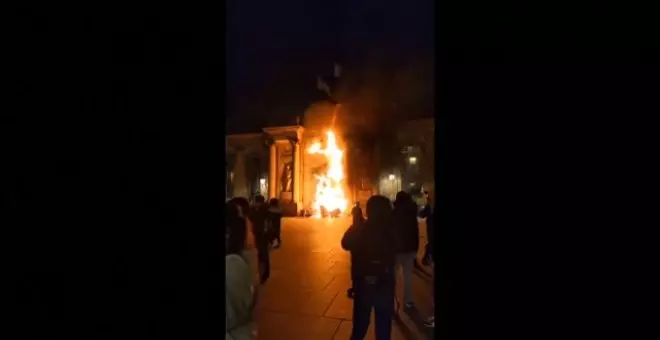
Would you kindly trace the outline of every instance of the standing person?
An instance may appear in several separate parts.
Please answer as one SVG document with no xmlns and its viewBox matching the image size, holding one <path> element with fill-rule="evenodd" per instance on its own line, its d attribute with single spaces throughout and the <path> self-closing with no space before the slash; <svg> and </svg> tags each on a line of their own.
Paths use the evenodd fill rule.
<svg viewBox="0 0 660 340">
<path fill-rule="evenodd" d="M 273 244 L 276 239 L 277 245 L 273 248 L 280 248 L 282 243 L 281 238 L 281 227 L 282 211 L 279 205 L 279 201 L 275 198 L 271 198 L 269 201 L 268 213 L 269 212 L 270 225 L 272 229 L 272 236 L 270 240 Z"/>
<path fill-rule="evenodd" d="M 242 207 L 235 201 L 226 203 L 225 218 L 225 231 L 226 253 L 225 260 L 226 270 L 225 274 L 226 282 L 226 340 L 251 340 L 256 338 L 256 333 L 253 314 L 257 299 L 257 292 L 255 288 L 248 252 L 250 239 L 246 220 L 242 215 Z"/>
<path fill-rule="evenodd" d="M 417 217 L 417 206 L 410 195 L 405 191 L 401 191 L 396 194 L 396 199 L 394 203 L 394 220 L 398 238 L 402 244 L 397 255 L 397 263 L 402 269 L 404 289 L 404 301 L 406 309 L 414 307 L 412 292 L 412 280 L 413 270 L 416 259 L 419 246 L 419 233 Z"/>
<path fill-rule="evenodd" d="M 255 234 L 254 227 L 252 223 L 248 217 L 251 212 L 251 207 L 249 202 L 247 198 L 243 197 L 235 197 L 230 200 L 229 203 L 236 207 L 239 215 L 246 223 L 247 229 L 247 236 L 248 242 L 247 242 L 249 249 L 250 263 L 254 265 L 252 265 L 253 272 L 253 276 L 257 278 L 257 282 L 260 276 L 258 262 L 259 264 L 256 248 Z"/>
<path fill-rule="evenodd" d="M 249 200 L 243 197 L 233 197 L 227 204 L 226 209 L 236 209 L 239 216 L 241 218 L 246 222 L 246 226 L 248 231 L 248 237 L 250 240 L 249 244 L 255 245 L 254 238 L 254 233 L 253 226 L 251 222 L 248 218 L 251 210 Z"/>
<path fill-rule="evenodd" d="M 364 220 L 363 212 L 360 205 L 360 201 L 356 202 L 353 208 L 352 209 L 351 213 L 353 220 L 353 224 L 362 223 Z"/>
<path fill-rule="evenodd" d="M 358 201 L 356 203 L 351 212 L 353 220 L 352 226 L 355 228 L 359 228 L 363 224 L 365 220 L 364 219 L 362 210 Z M 353 274 L 354 266 L 351 266 L 351 275 L 352 287 L 347 290 L 347 295 L 350 299 L 354 298 L 354 283 L 353 279 L 354 275 Z"/>
<path fill-rule="evenodd" d="M 367 219 L 364 224 L 353 225 L 347 230 L 342 239 L 342 248 L 351 252 L 355 295 L 353 305 L 353 326 L 351 340 L 362 340 L 366 335 L 370 322 L 370 318 L 372 307 L 375 312 L 375 331 L 377 340 L 387 340 L 391 339 L 392 320 L 394 313 L 395 281 L 394 268 L 395 267 L 397 242 L 392 225 L 392 213 L 390 200 L 382 196 L 372 196 L 367 203 Z"/>
<path fill-rule="evenodd" d="M 427 241 L 423 263 L 425 265 L 434 265 L 435 258 L 434 257 L 434 252 L 433 245 L 434 239 L 433 235 L 434 219 L 434 213 L 431 204 L 431 199 L 428 193 L 429 192 L 425 192 L 426 199 L 426 203 L 424 207 L 420 213 L 420 217 L 426 219 Z M 434 328 L 435 322 L 434 315 L 432 315 L 423 323 L 427 327 Z M 434 284 L 433 286 L 432 294 L 434 295 Z"/>
<path fill-rule="evenodd" d="M 254 204 L 249 213 L 248 218 L 251 222 L 257 250 L 257 255 L 259 266 L 260 281 L 263 285 L 269 277 L 270 273 L 269 255 L 267 231 L 268 211 L 265 202 L 265 198 L 258 194 L 254 199 Z"/>
</svg>

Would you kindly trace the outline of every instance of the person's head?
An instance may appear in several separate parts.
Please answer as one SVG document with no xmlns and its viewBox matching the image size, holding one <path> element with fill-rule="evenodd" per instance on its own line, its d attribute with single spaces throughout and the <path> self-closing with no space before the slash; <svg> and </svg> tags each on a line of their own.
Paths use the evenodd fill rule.
<svg viewBox="0 0 660 340">
<path fill-rule="evenodd" d="M 355 204 L 356 209 L 357 208 L 360 208 L 360 203 L 358 200 Z"/>
<path fill-rule="evenodd" d="M 226 251 L 226 255 L 233 254 L 239 254 L 246 248 L 247 234 L 247 224 L 246 219 L 241 216 L 241 206 L 237 201 L 231 200 L 225 205 L 225 229 Z"/>
<path fill-rule="evenodd" d="M 373 196 L 367 201 L 366 212 L 367 217 L 369 222 L 377 225 L 383 223 L 389 223 L 391 220 L 392 211 L 391 207 L 391 203 L 389 199 L 383 196 L 377 195 L 379 196 Z"/>
<path fill-rule="evenodd" d="M 409 203 L 412 199 L 410 195 L 407 192 L 403 191 L 399 191 L 396 195 L 394 203 L 394 206 L 402 206 Z"/>
<path fill-rule="evenodd" d="M 265 204 L 265 200 L 264 196 L 260 195 L 256 195 L 254 198 L 254 202 L 256 206 L 263 206 Z"/>
<path fill-rule="evenodd" d="M 279 202 L 278 199 L 274 198 L 271 198 L 269 201 L 269 206 L 275 208 L 273 207 L 277 207 L 279 206 Z"/>
</svg>

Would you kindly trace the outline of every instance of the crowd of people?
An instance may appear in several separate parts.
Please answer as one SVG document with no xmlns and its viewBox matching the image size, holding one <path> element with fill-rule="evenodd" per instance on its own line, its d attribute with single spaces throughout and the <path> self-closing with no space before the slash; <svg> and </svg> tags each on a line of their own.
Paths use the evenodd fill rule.
<svg viewBox="0 0 660 340">
<path fill-rule="evenodd" d="M 351 340 L 364 339 L 369 327 L 372 308 L 375 314 L 375 331 L 377 339 L 390 339 L 395 308 L 396 270 L 400 267 L 402 271 L 404 293 L 403 300 L 405 308 L 413 308 L 412 277 L 419 248 L 419 236 L 418 217 L 427 219 L 427 243 L 423 260 L 423 265 L 433 265 L 433 214 L 429 197 L 421 212 L 410 195 L 402 191 L 397 194 L 394 203 L 382 196 L 371 196 L 366 205 L 366 217 L 358 202 L 352 210 L 353 221 L 341 239 L 341 247 L 351 253 L 351 272 L 352 286 L 347 293 L 353 300 L 353 326 Z M 270 275 L 269 249 L 281 247 L 281 224 L 282 212 L 276 199 L 271 199 L 267 204 L 264 197 L 257 195 L 251 204 L 246 198 L 234 198 L 226 203 L 226 296 L 227 326 L 226 339 L 238 340 L 255 338 L 253 311 L 256 304 L 258 287 L 266 282 Z M 434 316 L 430 316 L 424 325 L 434 327 Z M 256 261 L 252 261 L 251 252 L 256 252 Z"/>
<path fill-rule="evenodd" d="M 225 209 L 226 267 L 226 340 L 243 340 L 254 339 L 256 335 L 254 326 L 253 313 L 257 300 L 259 284 L 264 285 L 270 276 L 270 262 L 269 249 L 281 247 L 281 220 L 282 214 L 277 199 L 272 199 L 266 204 L 264 196 L 256 195 L 252 204 L 245 198 L 241 197 L 234 198 L 227 202 Z M 256 250 L 256 262 L 253 255 Z"/>
</svg>

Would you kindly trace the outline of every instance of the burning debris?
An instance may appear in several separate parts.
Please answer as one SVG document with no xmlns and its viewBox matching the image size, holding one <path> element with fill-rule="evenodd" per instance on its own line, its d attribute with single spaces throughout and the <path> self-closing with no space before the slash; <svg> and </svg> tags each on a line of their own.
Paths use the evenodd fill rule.
<svg viewBox="0 0 660 340">
<path fill-rule="evenodd" d="M 325 156 L 327 160 L 327 168 L 325 173 L 315 175 L 317 182 L 313 207 L 315 217 L 324 217 L 329 215 L 335 217 L 340 215 L 345 212 L 348 204 L 343 188 L 345 176 L 343 165 L 343 160 L 344 152 L 338 148 L 335 133 L 328 130 L 327 135 L 326 147 L 322 148 L 321 142 L 317 142 L 313 144 L 308 148 L 307 152 L 311 154 L 321 154 Z"/>
</svg>

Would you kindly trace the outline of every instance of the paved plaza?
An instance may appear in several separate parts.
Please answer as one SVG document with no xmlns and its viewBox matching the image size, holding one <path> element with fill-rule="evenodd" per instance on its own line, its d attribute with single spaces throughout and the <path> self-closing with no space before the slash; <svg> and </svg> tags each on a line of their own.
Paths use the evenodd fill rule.
<svg viewBox="0 0 660 340">
<path fill-rule="evenodd" d="M 324 219 L 302 218 L 284 218 L 282 228 L 283 247 L 271 252 L 271 277 L 265 285 L 261 286 L 256 316 L 260 340 L 286 339 L 290 340 L 303 339 L 349 339 L 352 325 L 352 301 L 345 295 L 350 283 L 350 258 L 348 252 L 341 249 L 340 240 L 350 222 L 349 218 Z M 402 307 L 398 320 L 393 322 L 393 339 L 423 339 L 429 334 L 419 329 L 418 320 L 408 312 L 404 313 Z M 430 302 L 430 281 L 422 279 L 423 275 L 414 275 L 415 299 L 426 299 L 425 303 L 420 304 L 418 314 L 426 316 L 431 311 Z M 397 284 L 399 300 L 402 294 L 402 286 Z M 370 329 L 367 339 L 374 339 L 373 329 Z"/>
</svg>

